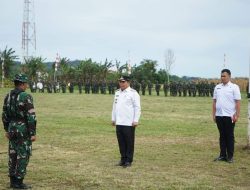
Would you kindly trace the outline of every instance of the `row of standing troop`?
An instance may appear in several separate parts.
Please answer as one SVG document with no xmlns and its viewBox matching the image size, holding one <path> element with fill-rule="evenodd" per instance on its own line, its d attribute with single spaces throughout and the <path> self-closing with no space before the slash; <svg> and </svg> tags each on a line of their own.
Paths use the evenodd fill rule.
<svg viewBox="0 0 250 190">
<path fill-rule="evenodd" d="M 202 97 L 206 96 L 208 97 L 213 95 L 215 84 L 214 82 L 203 81 L 193 82 L 195 81 L 189 82 L 175 82 L 175 81 L 168 83 L 161 84 L 157 82 L 154 84 L 150 81 L 147 82 L 143 81 L 140 83 L 134 79 L 131 83 L 131 87 L 135 89 L 138 93 L 144 95 L 149 94 L 147 95 L 152 95 L 152 91 L 156 91 L 155 92 L 158 97 L 163 90 L 164 96 L 192 96 L 194 97 L 198 95 Z M 92 82 L 88 81 L 84 83 L 83 81 L 73 82 L 42 82 L 38 82 L 30 82 L 29 86 L 32 93 L 39 92 L 58 93 L 60 92 L 65 93 L 67 92 L 67 88 L 70 93 L 74 93 L 75 87 L 78 88 L 78 92 L 81 94 L 83 91 L 87 94 L 100 94 L 98 93 L 105 94 L 114 94 L 116 90 L 120 88 L 118 82 L 110 81 L 109 82 L 103 81 L 98 82 L 97 80 Z"/>
</svg>

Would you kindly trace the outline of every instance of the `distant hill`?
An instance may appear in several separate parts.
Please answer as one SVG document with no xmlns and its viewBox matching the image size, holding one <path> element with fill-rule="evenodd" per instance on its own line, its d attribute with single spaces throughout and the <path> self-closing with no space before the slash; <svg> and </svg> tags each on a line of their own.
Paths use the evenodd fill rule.
<svg viewBox="0 0 250 190">
<path fill-rule="evenodd" d="M 70 65 L 75 67 L 79 65 L 80 64 L 80 60 L 76 60 L 72 61 L 69 61 L 69 63 Z M 51 69 L 53 64 L 56 62 L 44 62 L 45 66 L 46 64 L 47 69 Z M 21 62 L 20 61 L 16 61 L 15 63 L 17 66 L 18 68 L 21 64 Z"/>
</svg>

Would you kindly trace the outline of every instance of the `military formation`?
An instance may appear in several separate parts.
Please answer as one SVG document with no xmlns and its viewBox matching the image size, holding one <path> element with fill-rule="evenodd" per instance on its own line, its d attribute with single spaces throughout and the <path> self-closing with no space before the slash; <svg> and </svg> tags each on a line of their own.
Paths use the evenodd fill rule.
<svg viewBox="0 0 250 190">
<path fill-rule="evenodd" d="M 131 87 L 135 89 L 139 94 L 143 95 L 152 95 L 153 92 L 158 96 L 162 95 L 167 96 L 181 96 L 185 97 L 188 96 L 197 97 L 195 96 L 204 97 L 214 96 L 213 95 L 214 88 L 216 84 L 214 82 L 210 82 L 210 84 L 207 80 L 199 81 L 187 81 L 189 82 L 177 81 L 178 82 L 173 81 L 169 83 L 165 82 L 166 83 L 160 84 L 157 80 L 154 84 L 150 81 L 142 81 L 140 83 L 134 79 L 131 83 Z M 29 86 L 32 93 L 40 92 L 41 93 L 47 92 L 48 93 L 67 93 L 65 92 L 74 93 L 76 89 L 76 91 L 81 94 L 83 93 L 88 94 L 114 94 L 119 87 L 117 81 L 99 81 L 95 80 L 93 81 L 87 80 L 86 82 L 80 81 L 58 82 L 30 82 Z"/>
</svg>

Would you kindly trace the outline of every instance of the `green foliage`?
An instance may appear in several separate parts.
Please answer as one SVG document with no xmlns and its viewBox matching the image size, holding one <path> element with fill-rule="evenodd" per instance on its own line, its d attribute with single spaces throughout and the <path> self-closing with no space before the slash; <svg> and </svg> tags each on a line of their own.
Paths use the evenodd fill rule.
<svg viewBox="0 0 250 190">
<path fill-rule="evenodd" d="M 100 74 L 100 65 L 97 63 L 92 61 L 92 59 L 88 59 L 81 61 L 78 67 L 77 68 L 80 72 L 83 77 L 84 81 L 88 80 L 92 80 L 96 79 L 96 78 L 98 74 L 99 72 Z"/>
<path fill-rule="evenodd" d="M 12 70 L 15 63 L 15 60 L 18 59 L 18 56 L 15 55 L 15 51 L 11 48 L 6 47 L 3 51 L 0 51 L 0 60 L 1 66 L 0 71 L 1 69 L 1 75 L 2 73 L 2 65 L 4 62 L 4 74 L 5 78 L 9 78 L 13 77 L 14 74 L 13 74 Z"/>
<path fill-rule="evenodd" d="M 45 59 L 41 57 L 33 57 L 27 60 L 25 60 L 25 64 L 22 65 L 18 62 L 14 62 L 18 57 L 14 55 L 15 51 L 11 48 L 10 49 L 6 48 L 1 54 L 5 59 L 5 68 L 6 78 L 11 79 L 16 73 L 21 72 L 26 72 L 31 80 L 39 80 L 37 79 L 47 80 L 51 81 L 55 79 L 61 81 L 76 81 L 80 80 L 84 81 L 91 80 L 89 81 L 98 80 L 96 81 L 105 80 L 107 81 L 112 80 L 116 80 L 122 74 L 129 74 L 130 71 L 128 63 L 123 64 L 116 59 L 114 64 L 111 60 L 106 59 L 104 63 L 100 62 L 96 62 L 91 59 L 79 60 L 71 61 L 65 57 L 61 58 L 56 72 L 55 69 L 55 62 L 49 62 L 45 63 Z M 161 69 L 157 72 L 157 61 L 148 59 L 145 59 L 141 61 L 139 66 L 135 65 L 131 67 L 131 75 L 133 79 L 139 81 L 137 82 L 146 81 L 165 83 L 167 75 L 166 70 Z M 170 76 L 170 80 L 180 80 L 179 76 Z"/>
<path fill-rule="evenodd" d="M 44 61 L 46 61 L 41 57 L 32 57 L 30 58 L 25 60 L 25 63 L 22 65 L 21 66 L 22 71 L 26 73 L 28 76 L 29 80 L 36 81 L 38 80 L 39 76 L 43 76 L 44 75 L 46 70 L 45 69 Z"/>
<path fill-rule="evenodd" d="M 139 66 L 134 68 L 133 71 L 132 75 L 134 79 L 138 80 L 140 83 L 143 79 L 145 81 L 155 81 L 157 75 L 156 74 L 157 61 L 150 60 L 148 59 L 144 59 L 140 64 Z"/>
<path fill-rule="evenodd" d="M 61 81 L 67 81 L 68 79 L 68 74 L 70 66 L 70 60 L 68 58 L 64 57 L 62 58 L 61 58 L 58 69 L 58 72 L 56 73 L 57 75 L 57 77 L 59 77 Z M 52 69 L 54 68 L 53 72 L 55 69 L 55 64 L 52 64 Z"/>
</svg>

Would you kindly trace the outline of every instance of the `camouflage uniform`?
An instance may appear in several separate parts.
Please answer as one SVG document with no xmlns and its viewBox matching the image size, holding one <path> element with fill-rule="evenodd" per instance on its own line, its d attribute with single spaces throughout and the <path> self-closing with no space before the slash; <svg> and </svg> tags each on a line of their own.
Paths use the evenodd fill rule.
<svg viewBox="0 0 250 190">
<path fill-rule="evenodd" d="M 62 88 L 62 93 L 66 93 L 66 83 L 64 82 L 61 84 Z"/>
<path fill-rule="evenodd" d="M 182 84 L 183 96 L 186 97 L 187 96 L 188 86 L 185 82 Z"/>
<path fill-rule="evenodd" d="M 145 95 L 146 88 L 147 84 L 146 85 L 145 81 L 142 81 L 141 85 L 142 91 L 142 95 Z"/>
<path fill-rule="evenodd" d="M 85 94 L 89 94 L 90 93 L 90 89 L 91 85 L 89 80 L 88 79 L 85 83 Z"/>
<path fill-rule="evenodd" d="M 31 137 L 36 135 L 36 117 L 33 102 L 32 96 L 27 93 L 23 90 L 19 88 L 16 88 L 12 90 L 7 94 L 4 100 L 2 116 L 2 120 L 4 129 L 8 135 L 9 141 L 9 174 L 11 182 L 11 187 L 19 188 L 24 187 L 22 181 L 26 173 L 26 168 L 28 164 L 30 155 L 31 155 L 32 145 Z M 27 76 L 20 74 L 16 76 L 14 80 L 25 83 L 27 82 Z"/>
<path fill-rule="evenodd" d="M 83 84 L 80 80 L 78 83 L 78 86 L 79 94 L 82 94 L 82 88 Z"/>
<path fill-rule="evenodd" d="M 158 80 L 155 85 L 155 89 L 157 94 L 158 97 L 159 95 L 159 94 L 161 86 L 158 82 Z"/>
<path fill-rule="evenodd" d="M 167 82 L 165 82 L 163 86 L 165 96 L 168 96 L 169 86 Z"/>
<path fill-rule="evenodd" d="M 151 81 L 148 82 L 148 87 L 149 95 L 153 94 L 152 93 L 153 83 L 152 85 Z"/>
</svg>

